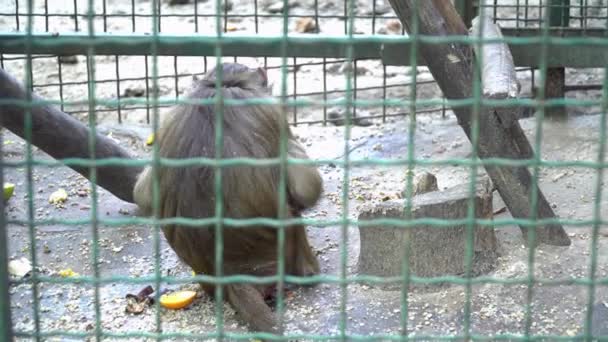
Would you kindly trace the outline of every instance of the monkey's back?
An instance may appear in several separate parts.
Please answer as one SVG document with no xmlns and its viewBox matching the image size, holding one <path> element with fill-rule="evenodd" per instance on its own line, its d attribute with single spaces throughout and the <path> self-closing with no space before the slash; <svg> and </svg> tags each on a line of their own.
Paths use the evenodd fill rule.
<svg viewBox="0 0 608 342">
<path fill-rule="evenodd" d="M 278 166 L 253 166 L 242 165 L 223 167 L 221 174 L 221 193 L 222 199 L 221 213 L 222 218 L 276 218 L 278 213 L 278 186 L 280 174 Z M 281 113 L 274 106 L 225 106 L 224 110 L 223 131 L 223 152 L 221 158 L 278 158 Z M 163 166 L 160 170 L 160 213 L 162 217 L 212 218 L 216 216 L 217 203 L 215 167 L 199 165 L 176 168 Z M 213 106 L 181 105 L 159 131 L 160 157 L 178 159 L 201 157 L 215 159 L 215 114 Z M 223 230 L 224 252 L 224 273 L 243 272 L 255 273 L 253 267 L 276 261 L 276 248 L 277 238 L 276 229 L 262 226 L 237 228 L 227 227 Z M 198 273 L 213 273 L 215 248 L 215 224 L 204 227 L 189 227 L 168 225 L 162 228 L 169 243 L 179 256 Z M 233 98 L 248 98 L 253 96 L 243 89 L 231 89 L 229 96 Z M 230 260 L 238 260 L 239 264 L 231 265 Z"/>
</svg>

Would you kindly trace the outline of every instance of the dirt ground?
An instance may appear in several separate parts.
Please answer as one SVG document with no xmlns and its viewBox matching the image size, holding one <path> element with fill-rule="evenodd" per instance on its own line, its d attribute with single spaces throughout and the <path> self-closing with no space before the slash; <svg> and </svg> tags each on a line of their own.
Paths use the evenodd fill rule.
<svg viewBox="0 0 608 342">
<path fill-rule="evenodd" d="M 58 277 L 61 270 L 70 269 L 82 275 L 92 275 L 92 230 L 90 224 L 47 224 L 35 226 L 35 246 L 30 242 L 28 225 L 20 224 L 30 217 L 40 220 L 87 220 L 93 215 L 89 182 L 66 167 L 50 168 L 35 166 L 32 177 L 33 213 L 29 211 L 25 168 L 5 168 L 5 180 L 17 185 L 7 207 L 10 260 L 28 257 L 35 248 L 40 274 Z M 589 287 L 580 281 L 590 276 L 591 253 L 597 253 L 597 277 L 608 277 L 608 230 L 600 226 L 596 249 L 592 250 L 592 226 L 566 226 L 573 245 L 567 247 L 541 246 L 536 249 L 533 274 L 541 281 L 533 286 L 531 334 L 571 336 L 583 333 Z M 527 285 L 490 283 L 472 285 L 470 321 L 465 316 L 466 297 L 464 286 L 450 286 L 431 291 L 411 291 L 408 295 L 408 330 L 414 335 L 453 335 L 462 333 L 468 320 L 472 335 L 525 334 Z M 287 332 L 339 336 L 342 300 L 346 300 L 346 333 L 364 335 L 399 334 L 403 294 L 364 284 L 347 285 L 345 299 L 338 285 L 322 284 L 312 288 L 296 290 L 287 300 L 285 316 Z M 154 231 L 149 226 L 99 226 L 99 271 L 102 276 L 142 277 L 154 275 Z M 551 161 L 597 161 L 601 119 L 599 106 L 569 107 L 569 122 L 545 121 L 542 125 L 541 158 Z M 40 331 L 92 332 L 96 322 L 95 293 L 93 286 L 42 283 L 38 288 Z M 593 219 L 598 171 L 590 168 L 567 167 L 540 169 L 540 187 L 561 218 L 579 220 Z M 452 113 L 437 111 L 416 116 L 415 157 L 435 160 L 470 157 L 470 145 Z M 351 159 L 373 158 L 406 159 L 409 117 L 399 116 L 385 120 L 372 120 L 373 125 L 352 127 L 349 145 L 358 146 L 351 154 Z M 152 306 L 139 315 L 125 313 L 125 295 L 154 284 L 116 282 L 98 287 L 100 323 L 106 333 L 154 332 L 156 312 Z M 405 184 L 405 168 L 370 166 L 350 169 L 348 216 L 356 220 L 361 205 L 389 198 L 397 201 Z M 33 60 L 36 91 L 45 98 L 75 101 L 86 99 L 87 67 L 83 56 L 78 56 L 78 63 L 58 65 L 56 57 Z M 148 76 L 143 57 L 120 57 L 117 73 L 115 56 L 96 56 L 96 97 L 110 99 L 146 91 L 146 82 L 135 78 Z M 145 156 L 150 150 L 143 143 L 150 131 L 146 110 L 125 106 L 120 108 L 121 123 L 117 123 L 118 108 L 98 108 L 98 131 L 115 139 L 136 156 Z M 347 248 L 347 276 L 356 275 L 360 236 L 356 225 L 348 228 L 345 242 L 340 226 L 307 228 L 325 274 L 340 275 L 340 248 Z M 384 72 L 380 61 L 365 61 L 357 64 L 358 98 L 380 98 L 382 89 L 362 90 L 381 86 L 386 75 L 388 99 L 403 99 L 410 95 L 411 68 L 389 67 Z M 501 256 L 490 276 L 500 280 L 524 279 L 528 274 L 528 249 L 524 247 L 518 226 L 497 227 Z M 160 312 L 163 332 L 213 333 L 215 326 L 214 302 L 203 294 L 186 310 Z M 316 124 L 292 127 L 313 159 L 339 158 L 344 152 L 344 127 Z M 159 61 L 159 95 L 169 98 L 184 92 L 194 74 L 201 74 L 205 66 L 203 58 L 180 57 L 175 65 L 173 58 L 163 57 Z M 330 165 L 319 167 L 325 182 L 325 193 L 320 203 L 304 215 L 309 218 L 335 220 L 342 217 L 343 169 Z M 288 74 L 287 93 L 315 99 L 322 98 L 322 68 L 318 65 L 304 65 Z M 32 331 L 35 326 L 31 285 L 11 285 L 11 302 L 15 331 Z M 98 187 L 98 216 L 105 218 L 133 218 L 136 206 L 123 202 Z M 455 166 L 419 167 L 414 172 L 429 171 L 437 175 L 440 189 L 467 182 L 471 170 Z M 163 275 L 190 276 L 190 271 L 178 260 L 161 235 L 160 269 Z M 25 141 L 5 131 L 3 135 L 3 159 L 14 162 L 26 159 Z M 341 61 L 328 69 L 328 98 L 340 98 L 345 85 Z M 441 96 L 427 69 L 417 69 L 418 98 L 437 98 Z M 568 70 L 568 84 L 602 84 L 603 70 Z M 195 27 L 193 18 L 170 17 L 163 19 L 162 30 L 166 33 L 192 33 Z M 362 19 L 355 29 L 361 33 L 390 32 L 389 20 L 380 20 L 374 24 Z M 133 31 L 130 15 L 122 18 L 108 18 L 107 31 L 126 33 Z M 223 306 L 226 331 L 247 332 L 228 305 Z M 50 19 L 49 32 L 74 30 L 75 19 L 65 16 Z M 321 34 L 343 34 L 344 22 L 337 18 L 321 20 Z M 252 18 L 234 18 L 228 21 L 241 33 L 255 33 Z M 299 122 L 323 118 L 322 108 L 303 108 L 296 113 Z M 280 31 L 280 19 L 262 18 L 258 32 L 274 34 Z M 108 13 L 131 14 L 130 2 L 107 0 Z M 24 61 L 4 58 L 4 68 L 18 77 L 23 77 Z M 194 5 L 171 6 L 162 2 L 162 14 L 192 14 Z M 48 202 L 49 196 L 60 187 L 68 192 L 68 201 L 59 207 Z M 520 120 L 531 142 L 536 138 L 538 123 L 534 117 Z M 608 307 L 608 290 L 598 285 L 593 303 L 600 309 Z M 568 92 L 569 99 L 601 100 L 600 91 Z M 70 13 L 73 1 L 52 1 L 52 13 Z M 87 122 L 86 106 L 66 104 L 64 109 Z M 310 15 L 313 1 L 297 1 L 292 13 Z M 519 72 L 523 94 L 531 93 L 531 72 Z M 14 17 L 0 16 L 0 30 L 16 30 Z M 608 196 L 604 180 L 601 185 L 600 215 L 608 210 Z M 342 2 L 322 4 L 324 13 L 341 14 Z M 150 18 L 136 18 L 136 32 L 149 32 Z M 280 69 L 270 69 L 275 94 L 280 94 Z M 162 284 L 160 291 L 182 288 L 199 289 L 196 284 Z M 213 29 L 214 21 L 208 18 L 199 18 L 199 31 Z M 149 13 L 150 1 L 136 1 L 136 13 Z M 199 2 L 199 13 L 212 14 L 213 1 Z M 359 115 L 380 115 L 383 108 L 360 108 Z M 233 9 L 251 9 L 250 1 L 234 0 Z M 263 59 L 239 58 L 239 62 L 254 65 L 263 64 Z M 605 328 L 608 314 L 599 309 L 598 323 Z M 14 12 L 14 2 L 0 4 L 2 12 Z M 48 155 L 34 148 L 34 159 L 51 159 Z M 387 114 L 407 113 L 407 108 L 387 108 Z M 43 18 L 36 17 L 36 30 L 45 30 Z M 368 13 L 370 4 L 360 2 L 358 12 Z M 495 211 L 504 206 L 495 192 Z M 86 31 L 86 21 L 80 16 L 80 30 Z M 78 1 L 80 12 L 86 10 L 86 1 Z M 501 16 L 512 16 L 512 9 L 504 9 Z M 99 19 L 95 30 L 103 31 L 103 21 Z M 501 219 L 510 217 L 507 211 L 494 217 Z M 269 65 L 278 65 L 279 60 L 269 60 Z M 312 60 L 297 59 L 299 65 Z M 43 12 L 41 1 L 35 7 Z M 208 57 L 209 67 L 216 62 Z M 72 340 L 64 337 L 49 340 Z M 174 73 L 182 75 L 176 82 Z"/>
</svg>

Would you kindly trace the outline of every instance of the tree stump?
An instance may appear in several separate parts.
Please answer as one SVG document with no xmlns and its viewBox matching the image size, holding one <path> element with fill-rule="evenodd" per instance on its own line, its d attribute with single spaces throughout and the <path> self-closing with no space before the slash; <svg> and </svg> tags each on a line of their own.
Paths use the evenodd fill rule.
<svg viewBox="0 0 608 342">
<path fill-rule="evenodd" d="M 455 224 L 454 226 L 442 227 L 423 225 L 405 228 L 390 226 L 368 226 L 359 228 L 361 245 L 358 268 L 359 274 L 388 277 L 401 276 L 405 243 L 409 240 L 410 244 L 409 262 L 410 274 L 420 277 L 430 277 L 448 275 L 458 275 L 466 273 L 466 263 L 465 256 L 467 244 L 467 224 Z M 412 218 L 466 219 L 470 193 L 469 184 L 464 184 L 442 191 L 434 191 L 412 197 Z M 498 243 L 492 227 L 474 225 L 474 252 L 472 272 L 473 276 L 485 273 L 491 270 L 498 256 Z M 367 220 L 381 218 L 405 218 L 403 201 L 390 201 L 364 207 L 360 213 L 359 220 Z M 477 183 L 475 197 L 475 214 L 477 218 L 489 219 L 493 216 L 492 201 L 492 189 L 488 178 Z"/>
</svg>

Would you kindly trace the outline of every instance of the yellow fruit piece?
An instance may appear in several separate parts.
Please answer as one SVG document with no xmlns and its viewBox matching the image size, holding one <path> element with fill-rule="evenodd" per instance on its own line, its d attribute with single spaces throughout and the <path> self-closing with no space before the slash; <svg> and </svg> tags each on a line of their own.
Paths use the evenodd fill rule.
<svg viewBox="0 0 608 342">
<path fill-rule="evenodd" d="M 70 268 L 59 271 L 58 274 L 62 277 L 71 277 L 78 276 L 78 273 L 75 272 Z"/>
<path fill-rule="evenodd" d="M 146 145 L 149 146 L 153 144 L 155 139 L 154 133 L 153 133 L 149 135 L 146 141 Z"/>
<path fill-rule="evenodd" d="M 160 298 L 160 304 L 164 307 L 169 309 L 173 309 L 175 310 L 184 308 L 189 305 L 193 302 L 196 296 L 196 291 L 177 291 L 172 293 L 162 295 Z"/>
<path fill-rule="evenodd" d="M 68 197 L 68 196 L 67 192 L 63 189 L 58 189 L 58 190 L 52 193 L 49 198 L 49 203 L 56 204 L 62 203 L 66 201 Z"/>
<path fill-rule="evenodd" d="M 4 189 L 4 200 L 7 200 L 11 198 L 14 192 L 15 186 L 15 184 L 9 183 L 4 183 L 3 187 Z"/>
</svg>

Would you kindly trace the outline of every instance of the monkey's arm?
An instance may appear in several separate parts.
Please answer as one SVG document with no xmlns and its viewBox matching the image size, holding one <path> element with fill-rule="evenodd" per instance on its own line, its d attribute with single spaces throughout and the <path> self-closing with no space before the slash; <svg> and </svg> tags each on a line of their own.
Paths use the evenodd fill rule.
<svg viewBox="0 0 608 342">
<path fill-rule="evenodd" d="M 144 169 L 138 177 L 136 183 L 134 187 L 133 194 L 134 201 L 138 206 L 140 215 L 145 216 L 149 216 L 152 211 L 152 176 L 151 171 L 153 170 L 149 167 L 145 167 Z"/>
<path fill-rule="evenodd" d="M 310 208 L 316 204 L 321 194 L 323 186 L 323 181 L 315 165 L 290 164 L 288 167 L 288 190 L 294 205 L 302 209 Z M 288 155 L 290 158 L 305 159 L 309 159 L 303 147 L 293 137 L 289 139 L 288 150 Z"/>
</svg>

